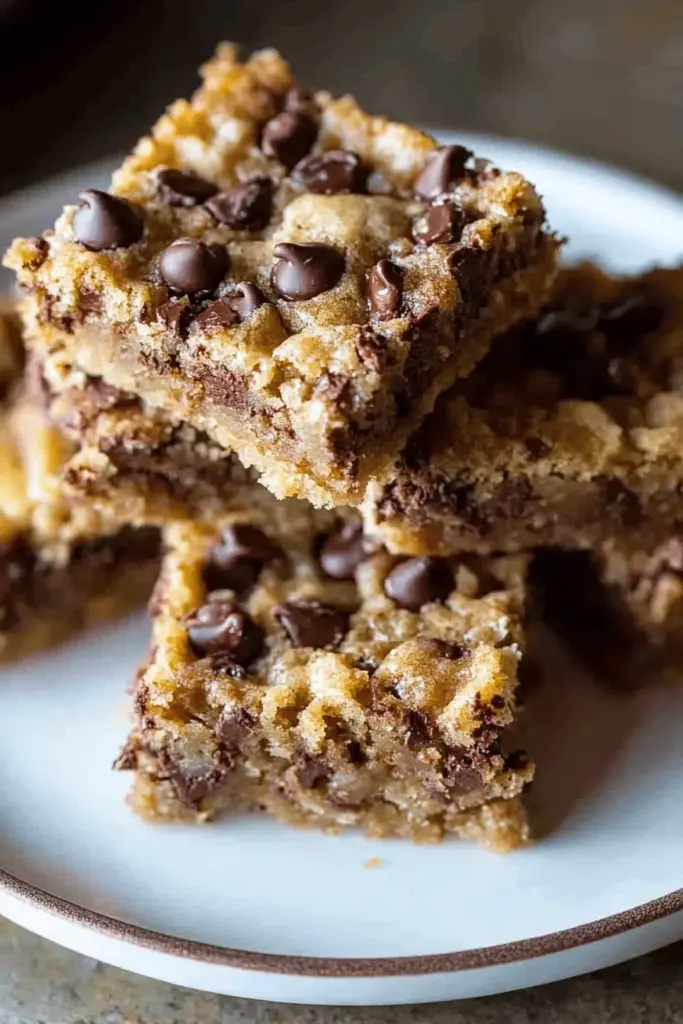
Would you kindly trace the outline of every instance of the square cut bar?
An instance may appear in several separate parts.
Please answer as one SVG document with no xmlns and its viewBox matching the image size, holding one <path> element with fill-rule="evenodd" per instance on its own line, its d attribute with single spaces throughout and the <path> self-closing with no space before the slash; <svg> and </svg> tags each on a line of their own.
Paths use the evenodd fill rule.
<svg viewBox="0 0 683 1024">
<path fill-rule="evenodd" d="M 206 435 L 186 424 L 175 424 L 162 410 L 148 407 L 144 401 L 72 369 L 53 357 L 39 363 L 31 359 L 30 377 L 48 418 L 72 441 L 72 453 L 62 468 L 63 488 L 76 500 L 88 502 L 122 522 L 160 525 L 184 519 L 211 521 L 233 510 L 272 505 L 278 500 L 257 482 L 256 472 L 245 469 L 235 455 L 224 450 Z"/>
<path fill-rule="evenodd" d="M 359 504 L 368 480 L 386 471 L 440 392 L 468 373 L 487 351 L 492 335 L 540 309 L 555 273 L 557 240 L 545 227 L 543 207 L 531 184 L 519 173 L 503 173 L 458 145 L 439 148 L 432 136 L 363 112 L 352 98 L 305 92 L 275 50 L 262 51 L 240 64 L 232 46 L 224 44 L 202 70 L 203 83 L 190 102 L 177 100 L 114 174 L 110 194 L 86 189 L 42 238 L 17 239 L 5 260 L 27 293 L 26 316 L 34 344 L 51 351 L 62 346 L 76 367 L 167 411 L 175 422 L 189 424 L 263 474 L 263 482 L 278 496 L 303 496 L 320 505 Z"/>
<path fill-rule="evenodd" d="M 411 554 L 526 550 L 543 546 L 585 548 L 619 539 L 633 548 L 651 549 L 683 528 L 683 269 L 657 270 L 636 277 L 613 278 L 589 263 L 561 271 L 552 300 L 542 316 L 496 341 L 490 354 L 464 383 L 441 398 L 433 414 L 408 443 L 390 483 L 371 487 L 365 506 L 367 531 L 378 534 L 391 550 Z"/>
<path fill-rule="evenodd" d="M 531 574 L 531 584 L 535 602 L 550 624 L 588 667 L 605 683 L 619 689 L 634 690 L 645 686 L 679 684 L 683 681 L 683 536 L 673 536 L 653 550 L 635 550 L 617 543 L 592 552 L 583 551 L 545 550 L 535 557 Z"/>
<path fill-rule="evenodd" d="M 65 495 L 59 476 L 71 448 L 60 433 L 46 423 L 43 411 L 15 390 L 0 410 L 0 660 L 5 661 L 60 641 L 83 627 L 123 613 L 146 601 L 158 569 L 159 537 L 155 529 L 117 526 L 84 503 L 75 503 Z M 0 319 L 0 367 L 19 366 L 21 347 L 18 333 L 12 333 L 11 317 Z M 12 345 L 13 358 L 4 349 L 4 341 Z"/>
<path fill-rule="evenodd" d="M 146 818 L 202 821 L 239 808 L 262 809 L 285 822 L 333 830 L 358 825 L 370 834 L 433 842 L 450 833 L 503 851 L 522 844 L 529 835 L 520 795 L 534 772 L 528 756 L 506 744 L 516 712 L 517 670 L 522 651 L 525 557 L 485 560 L 396 559 L 383 550 L 369 550 L 355 518 L 342 521 L 291 500 L 212 526 L 176 523 L 165 531 L 166 556 L 151 606 L 153 625 L 150 658 L 137 680 L 135 699 L 137 724 L 116 766 L 137 771 L 131 799 L 134 810 Z"/>
</svg>

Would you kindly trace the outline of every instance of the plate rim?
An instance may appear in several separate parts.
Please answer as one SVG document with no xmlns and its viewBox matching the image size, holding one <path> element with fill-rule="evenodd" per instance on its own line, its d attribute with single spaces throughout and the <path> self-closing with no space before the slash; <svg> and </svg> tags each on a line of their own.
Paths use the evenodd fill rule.
<svg viewBox="0 0 683 1024">
<path fill-rule="evenodd" d="M 175 936 L 103 914 L 51 893 L 0 868 L 0 891 L 38 911 L 95 932 L 106 938 L 164 955 L 214 966 L 279 975 L 335 979 L 384 978 L 453 973 L 499 967 L 565 952 L 631 932 L 683 911 L 683 887 L 639 905 L 593 921 L 526 939 L 446 953 L 384 957 L 320 957 L 245 950 Z"/>
<path fill-rule="evenodd" d="M 43 914 L 86 929 L 103 937 L 167 956 L 214 966 L 282 976 L 336 979 L 387 978 L 453 973 L 499 967 L 566 952 L 634 931 L 683 911 L 683 887 L 638 905 L 592 921 L 525 939 L 445 953 L 383 957 L 321 957 L 263 952 L 219 945 L 172 935 L 104 914 L 52 893 L 0 867 L 0 896 L 5 895 Z M 427 126 L 426 130 L 444 139 L 456 137 L 483 143 L 512 145 L 553 163 L 560 160 L 569 165 L 587 167 L 604 179 L 615 176 L 632 188 L 649 192 L 653 198 L 674 204 L 683 214 L 683 195 L 665 185 L 615 164 L 526 140 L 494 134 Z M 20 203 L 33 202 L 46 186 L 62 187 L 71 182 L 74 174 L 84 171 L 101 173 L 115 164 L 115 157 L 105 157 L 77 167 L 68 168 L 46 179 L 10 193 L 0 199 L 0 220 Z"/>
</svg>

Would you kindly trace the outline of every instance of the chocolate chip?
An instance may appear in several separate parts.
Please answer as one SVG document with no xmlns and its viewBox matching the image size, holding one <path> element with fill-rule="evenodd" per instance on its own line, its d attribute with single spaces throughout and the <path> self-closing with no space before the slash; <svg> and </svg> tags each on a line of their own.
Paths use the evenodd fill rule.
<svg viewBox="0 0 683 1024">
<path fill-rule="evenodd" d="M 371 313 L 381 320 L 390 319 L 397 315 L 400 309 L 402 290 L 402 276 L 401 269 L 389 259 L 382 259 L 368 271 L 366 278 L 366 291 Z"/>
<path fill-rule="evenodd" d="M 355 571 L 358 567 L 367 557 L 364 547 L 362 526 L 354 523 L 344 523 L 337 531 L 326 538 L 320 550 L 318 558 L 321 568 L 326 575 L 336 580 L 350 580 L 354 578 Z"/>
<path fill-rule="evenodd" d="M 206 202 L 206 208 L 215 220 L 236 230 L 259 231 L 264 229 L 270 221 L 272 210 L 272 183 L 269 177 L 261 176 L 252 179 L 225 192 L 217 194 Z"/>
<path fill-rule="evenodd" d="M 254 659 L 262 650 L 264 637 L 263 631 L 251 618 L 247 613 L 238 609 L 230 602 L 218 599 L 210 600 L 197 610 L 187 624 L 187 631 L 191 646 L 197 655 L 202 656 L 209 654 L 227 654 L 239 664 L 245 665 Z"/>
<path fill-rule="evenodd" d="M 273 250 L 275 262 L 272 274 L 273 285 L 282 297 L 291 300 L 307 300 L 333 288 L 343 275 L 345 267 L 344 257 L 335 249 L 323 244 L 309 244 L 279 243 Z"/>
<path fill-rule="evenodd" d="M 161 254 L 159 265 L 161 275 L 170 288 L 178 292 L 189 294 L 214 291 L 228 270 L 229 262 L 227 251 L 223 246 L 215 245 L 210 246 L 192 238 L 179 238 L 172 243 Z"/>
<path fill-rule="evenodd" d="M 329 195 L 334 194 L 365 193 L 369 170 L 355 153 L 344 150 L 331 150 L 307 156 L 294 167 L 291 176 L 294 183 L 312 193 Z"/>
<path fill-rule="evenodd" d="M 186 300 L 178 299 L 172 299 L 160 306 L 156 312 L 157 319 L 172 331 L 179 338 L 184 339 L 187 335 L 190 324 L 193 314 L 193 309 Z"/>
<path fill-rule="evenodd" d="M 336 648 L 344 637 L 348 627 L 348 616 L 345 612 L 317 600 L 300 598 L 291 600 L 275 608 L 273 614 L 275 619 L 283 628 L 294 647 L 329 648 Z"/>
<path fill-rule="evenodd" d="M 142 238 L 144 227 L 143 217 L 138 209 L 125 200 L 95 189 L 88 189 L 79 194 L 80 205 L 73 215 L 72 224 L 76 239 L 90 250 L 97 251 L 129 247 Z"/>
<path fill-rule="evenodd" d="M 248 282 L 241 282 L 235 286 L 234 292 L 225 299 L 235 313 L 240 323 L 248 319 L 254 311 L 267 302 L 266 298 L 257 286 Z"/>
<path fill-rule="evenodd" d="M 408 709 L 406 713 L 406 721 L 407 729 L 404 738 L 404 742 L 409 749 L 413 750 L 421 748 L 435 743 L 437 738 L 437 731 L 434 725 L 425 713 L 418 710 Z"/>
<path fill-rule="evenodd" d="M 427 201 L 431 201 L 452 190 L 453 186 L 464 177 L 466 161 L 473 155 L 471 151 L 460 145 L 450 145 L 431 152 L 427 157 L 425 167 L 415 182 L 414 191 L 418 198 Z"/>
<path fill-rule="evenodd" d="M 251 734 L 255 723 L 255 718 L 250 712 L 243 708 L 224 708 L 220 714 L 215 729 L 215 734 L 220 743 L 232 751 L 237 751 Z"/>
<path fill-rule="evenodd" d="M 228 328 L 232 326 L 236 323 L 238 318 L 236 313 L 226 298 L 218 298 L 209 303 L 203 311 L 197 315 L 194 322 L 196 326 L 202 330 L 214 330 L 218 328 Z"/>
<path fill-rule="evenodd" d="M 172 206 L 191 207 L 201 204 L 218 192 L 217 185 L 189 171 L 168 168 L 159 171 L 156 176 L 160 195 L 164 202 Z"/>
<path fill-rule="evenodd" d="M 461 244 L 454 249 L 449 258 L 449 269 L 459 286 L 465 312 L 475 311 L 482 302 L 491 278 L 491 261 L 489 255 L 482 251 L 471 246 Z"/>
<path fill-rule="evenodd" d="M 297 110 L 286 110 L 274 117 L 264 125 L 261 140 L 261 148 L 265 154 L 278 160 L 290 169 L 309 152 L 317 137 L 318 128 L 315 122 L 305 114 Z"/>
<path fill-rule="evenodd" d="M 483 782 L 482 773 L 473 765 L 471 755 L 462 747 L 451 747 L 443 755 L 442 768 L 445 782 L 453 793 L 461 795 L 467 794 L 481 787 Z"/>
<path fill-rule="evenodd" d="M 454 242 L 459 238 L 466 223 L 466 218 L 464 212 L 452 203 L 445 203 L 441 205 L 429 207 L 414 219 L 412 227 L 412 236 L 415 241 L 427 245 Z"/>
<path fill-rule="evenodd" d="M 166 779 L 170 782 L 179 801 L 186 807 L 195 811 L 200 809 L 204 799 L 217 789 L 224 779 L 227 772 L 233 766 L 229 764 L 216 764 L 209 768 L 193 772 L 189 765 L 178 762 L 165 747 L 157 752 L 158 774 L 158 779 Z"/>
<path fill-rule="evenodd" d="M 281 549 L 258 527 L 245 523 L 241 524 L 237 523 L 230 526 L 223 531 L 221 543 L 215 546 L 210 553 L 209 560 L 204 570 L 204 582 L 209 590 L 229 589 L 241 593 L 252 587 L 265 564 L 281 556 Z"/>
<path fill-rule="evenodd" d="M 416 612 L 425 604 L 437 601 L 444 601 L 454 588 L 453 576 L 446 562 L 435 557 L 409 558 L 395 566 L 385 579 L 384 588 L 386 595 L 397 603 L 400 607 Z"/>
</svg>

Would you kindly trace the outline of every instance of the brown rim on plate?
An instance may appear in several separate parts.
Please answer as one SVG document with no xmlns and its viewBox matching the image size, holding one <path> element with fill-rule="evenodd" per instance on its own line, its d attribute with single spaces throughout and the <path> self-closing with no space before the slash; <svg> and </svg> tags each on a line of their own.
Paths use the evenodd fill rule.
<svg viewBox="0 0 683 1024">
<path fill-rule="evenodd" d="M 260 971 L 265 973 L 330 978 L 396 977 L 465 971 L 510 964 L 562 952 L 613 937 L 683 911 L 683 888 L 625 911 L 581 925 L 529 939 L 449 953 L 377 958 L 314 957 L 266 953 L 237 949 L 171 936 L 101 914 L 49 893 L 0 869 L 0 889 L 20 901 L 77 925 L 92 929 L 109 938 L 119 940 L 164 954 L 242 970 Z"/>
</svg>

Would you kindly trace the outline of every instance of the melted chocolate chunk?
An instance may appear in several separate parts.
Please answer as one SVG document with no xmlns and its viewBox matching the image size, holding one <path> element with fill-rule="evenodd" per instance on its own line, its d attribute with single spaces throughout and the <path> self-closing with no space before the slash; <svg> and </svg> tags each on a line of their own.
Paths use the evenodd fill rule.
<svg viewBox="0 0 683 1024">
<path fill-rule="evenodd" d="M 160 195 L 164 202 L 172 206 L 191 207 L 201 204 L 217 193 L 218 189 L 215 184 L 189 171 L 166 168 L 157 173 L 157 182 Z"/>
<path fill-rule="evenodd" d="M 141 212 L 127 201 L 98 190 L 88 189 L 79 194 L 80 205 L 73 215 L 72 225 L 76 239 L 90 250 L 97 251 L 129 247 L 141 239 L 144 231 L 144 222 Z"/>
<path fill-rule="evenodd" d="M 459 286 L 465 311 L 469 313 L 474 312 L 480 306 L 491 278 L 490 256 L 472 246 L 461 244 L 456 247 L 449 257 L 449 269 Z"/>
<path fill-rule="evenodd" d="M 209 598 L 208 602 L 197 610 L 187 625 L 187 633 L 193 650 L 200 657 L 209 654 L 226 654 L 239 664 L 246 665 L 261 653 L 264 637 L 263 631 L 251 618 L 247 613 L 238 609 L 229 601 Z"/>
<path fill-rule="evenodd" d="M 286 299 L 297 301 L 310 299 L 333 288 L 339 281 L 344 273 L 345 265 L 344 257 L 335 249 L 323 244 L 309 244 L 279 243 L 273 250 L 275 262 L 272 274 L 273 284 L 279 295 Z"/>
<path fill-rule="evenodd" d="M 443 771 L 444 779 L 449 789 L 455 794 L 464 795 L 474 791 L 481 787 L 483 783 L 482 773 L 476 768 L 468 751 L 459 747 L 449 747 L 443 755 Z"/>
<path fill-rule="evenodd" d="M 353 580 L 357 568 L 367 557 L 364 546 L 362 527 L 358 524 L 352 523 L 344 523 L 337 531 L 326 538 L 321 547 L 318 558 L 321 568 L 326 575 L 337 580 Z"/>
<path fill-rule="evenodd" d="M 266 123 L 262 131 L 261 148 L 265 154 L 278 160 L 290 169 L 308 154 L 317 137 L 318 128 L 315 122 L 305 114 L 297 110 L 285 110 Z"/>
<path fill-rule="evenodd" d="M 257 231 L 263 230 L 269 223 L 272 211 L 272 182 L 268 177 L 260 176 L 235 187 L 229 191 L 217 194 L 206 202 L 206 208 L 217 222 L 228 226 L 236 230 Z"/>
<path fill-rule="evenodd" d="M 232 752 L 237 752 L 253 731 L 255 719 L 250 712 L 243 708 L 225 708 L 221 713 L 216 724 L 215 734 L 220 743 Z"/>
<path fill-rule="evenodd" d="M 463 179 L 465 175 L 465 165 L 472 155 L 471 151 L 461 145 L 449 145 L 436 150 L 429 154 L 424 168 L 415 183 L 414 190 L 416 197 L 425 201 L 432 201 L 452 190 L 453 186 Z"/>
<path fill-rule="evenodd" d="M 308 647 L 317 649 L 338 647 L 345 635 L 348 627 L 348 614 L 334 607 L 313 599 L 301 599 L 291 600 L 273 610 L 274 618 L 283 628 L 294 647 Z"/>
<path fill-rule="evenodd" d="M 193 810 L 199 810 L 204 799 L 212 793 L 223 781 L 227 772 L 231 768 L 231 763 L 215 764 L 211 767 L 193 773 L 182 763 L 177 761 L 167 749 L 163 749 L 158 752 L 157 757 L 159 768 L 158 775 L 160 779 L 166 779 L 170 782 L 179 801 L 186 807 Z"/>
<path fill-rule="evenodd" d="M 425 604 L 438 601 L 444 601 L 454 589 L 453 575 L 445 560 L 430 557 L 408 558 L 395 566 L 385 579 L 384 588 L 386 595 L 397 603 L 400 607 L 413 611 L 419 611 Z"/>
<path fill-rule="evenodd" d="M 406 731 L 404 739 L 406 746 L 413 750 L 422 748 L 428 745 L 433 745 L 438 739 L 438 734 L 435 726 L 424 712 L 412 709 L 408 709 L 406 713 Z"/>
<path fill-rule="evenodd" d="M 226 297 L 226 301 L 234 311 L 240 323 L 248 319 L 254 311 L 267 302 L 266 298 L 257 286 L 248 282 L 241 282 L 236 285 L 233 293 Z"/>
<path fill-rule="evenodd" d="M 282 552 L 277 544 L 255 525 L 237 523 L 230 526 L 223 532 L 221 543 L 212 549 L 203 573 L 205 584 L 209 590 L 217 590 L 230 589 L 240 594 L 249 589 L 256 581 L 261 571 L 266 564 L 282 556 Z"/>
<path fill-rule="evenodd" d="M 180 238 L 171 243 L 161 254 L 159 268 L 162 277 L 168 286 L 175 291 L 191 295 L 203 292 L 213 292 L 228 270 L 229 260 L 225 247 L 218 245 L 207 245 L 195 239 L 187 238 Z"/>
<path fill-rule="evenodd" d="M 236 313 L 229 302 L 226 298 L 218 298 L 209 303 L 203 311 L 197 315 L 194 322 L 196 326 L 202 330 L 214 330 L 218 328 L 228 328 L 232 326 L 237 322 L 238 318 Z"/>
<path fill-rule="evenodd" d="M 443 203 L 442 205 L 429 207 L 414 219 L 412 227 L 412 237 L 416 242 L 428 245 L 439 243 L 450 243 L 458 240 L 466 223 L 466 217 L 463 211 L 451 203 Z"/>
<path fill-rule="evenodd" d="M 345 150 L 331 150 L 307 156 L 294 167 L 291 176 L 293 182 L 300 187 L 312 193 L 329 195 L 333 194 L 364 193 L 366 189 L 368 170 L 356 154 Z"/>
<path fill-rule="evenodd" d="M 368 271 L 366 278 L 366 290 L 371 314 L 375 315 L 380 320 L 390 319 L 398 315 L 400 309 L 402 292 L 402 273 L 400 268 L 389 259 L 382 259 Z"/>
</svg>

